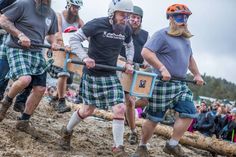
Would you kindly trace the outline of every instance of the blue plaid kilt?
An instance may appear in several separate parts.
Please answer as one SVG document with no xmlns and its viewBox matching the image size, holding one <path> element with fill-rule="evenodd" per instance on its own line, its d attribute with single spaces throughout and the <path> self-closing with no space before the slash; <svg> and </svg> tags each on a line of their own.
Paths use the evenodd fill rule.
<svg viewBox="0 0 236 157">
<path fill-rule="evenodd" d="M 2 33 L 0 36 L 0 59 L 7 59 L 7 58 L 6 54 L 7 50 L 5 43 L 6 37 L 7 39 L 7 34 L 3 35 Z"/>
<path fill-rule="evenodd" d="M 151 98 L 149 98 L 149 104 L 147 107 L 147 111 L 154 113 L 159 112 L 163 112 L 170 108 L 173 108 L 176 103 L 180 101 L 188 101 L 193 102 L 193 95 L 191 91 L 185 82 L 177 81 L 166 81 L 158 80 L 155 85 L 153 92 L 153 94 Z"/>
<path fill-rule="evenodd" d="M 46 60 L 45 60 L 43 55 L 41 51 L 33 52 L 32 51 L 15 48 L 13 48 L 7 47 L 8 51 L 6 55 L 7 55 L 8 62 L 9 64 L 10 70 L 7 75 L 7 78 L 14 80 L 18 79 L 20 76 L 24 76 L 28 75 L 32 76 L 33 75 L 40 75 L 44 73 L 51 65 L 50 64 L 46 64 Z"/>
<path fill-rule="evenodd" d="M 106 77 L 97 77 L 91 76 L 87 74 L 83 74 L 81 80 L 79 92 L 79 94 L 83 99 L 83 103 L 86 105 L 92 105 L 97 107 L 98 108 L 107 110 L 109 106 L 113 106 L 122 103 L 124 103 L 124 92 L 120 82 L 117 76 L 115 75 L 110 76 Z"/>
</svg>

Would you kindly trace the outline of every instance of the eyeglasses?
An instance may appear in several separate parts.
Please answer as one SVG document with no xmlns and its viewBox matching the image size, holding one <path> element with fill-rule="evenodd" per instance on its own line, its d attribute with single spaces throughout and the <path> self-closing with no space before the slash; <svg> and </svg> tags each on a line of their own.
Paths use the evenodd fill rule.
<svg viewBox="0 0 236 157">
<path fill-rule="evenodd" d="M 188 15 L 182 14 L 174 14 L 176 15 L 172 15 L 172 16 L 174 19 L 176 23 L 187 23 L 188 17 Z"/>
<path fill-rule="evenodd" d="M 71 6 L 73 9 L 80 10 L 81 7 L 76 5 L 71 4 Z"/>
</svg>

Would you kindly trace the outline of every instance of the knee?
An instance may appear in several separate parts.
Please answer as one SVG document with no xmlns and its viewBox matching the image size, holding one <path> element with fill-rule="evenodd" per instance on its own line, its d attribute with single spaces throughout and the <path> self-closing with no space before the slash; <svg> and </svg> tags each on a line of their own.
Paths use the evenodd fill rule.
<svg viewBox="0 0 236 157">
<path fill-rule="evenodd" d="M 113 112 L 114 114 L 113 118 L 124 118 L 124 115 L 126 108 L 124 104 L 117 104 L 119 105 L 115 105 L 113 108 Z"/>
<path fill-rule="evenodd" d="M 78 114 L 81 119 L 84 119 L 88 117 L 93 114 L 93 113 L 95 109 L 96 108 L 89 107 L 87 108 L 83 108 L 77 111 Z"/>
<path fill-rule="evenodd" d="M 20 84 L 20 86 L 23 86 L 24 88 L 28 86 L 30 83 L 32 79 L 31 76 L 21 76 L 18 80 Z"/>
</svg>

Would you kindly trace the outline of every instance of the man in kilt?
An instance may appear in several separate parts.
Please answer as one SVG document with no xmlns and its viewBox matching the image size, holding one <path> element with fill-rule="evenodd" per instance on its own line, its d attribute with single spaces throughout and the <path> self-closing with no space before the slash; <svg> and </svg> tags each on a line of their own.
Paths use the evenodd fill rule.
<svg viewBox="0 0 236 157">
<path fill-rule="evenodd" d="M 3 99 L 5 91 L 7 87 L 9 79 L 6 79 L 5 77 L 7 74 L 9 70 L 9 67 L 6 54 L 7 53 L 7 49 L 5 45 L 5 41 L 7 38 L 7 33 L 4 29 L 0 29 L 0 72 L 1 70 L 0 77 L 0 101 Z M 14 111 L 18 112 L 22 112 L 24 111 L 25 103 L 32 89 L 32 86 L 30 85 L 19 94 L 17 96 L 13 106 Z"/>
<path fill-rule="evenodd" d="M 28 133 L 36 137 L 35 129 L 29 125 L 29 120 L 34 111 L 39 103 L 43 95 L 46 88 L 46 73 L 47 65 L 42 53 L 42 49 L 37 47 L 32 47 L 30 43 L 39 44 L 43 44 L 45 36 L 49 34 L 49 40 L 52 44 L 52 48 L 56 50 L 57 46 L 54 35 L 58 31 L 57 22 L 57 18 L 55 12 L 51 8 L 51 0 L 18 0 L 13 4 L 3 10 L 3 13 L 0 18 L 0 26 L 7 31 L 10 35 L 6 42 L 7 53 L 6 54 L 10 69 L 6 76 L 14 81 L 8 93 L 1 102 L 0 115 L 0 122 L 5 118 L 7 111 L 11 105 L 14 97 L 25 88 L 32 82 L 33 89 L 30 95 L 27 100 L 25 109 L 21 116 L 17 121 L 16 128 L 21 131 Z"/>
<path fill-rule="evenodd" d="M 79 10 L 82 6 L 84 1 L 80 0 L 67 0 L 66 10 L 63 10 L 61 14 L 60 12 L 58 15 L 58 33 L 56 34 L 57 40 L 58 45 L 63 45 L 63 42 L 62 33 L 70 33 L 75 31 L 79 28 L 80 28 L 85 24 L 79 15 Z M 54 78 L 57 78 L 57 98 L 54 98 L 54 101 L 52 105 L 55 106 L 55 110 L 59 113 L 63 113 L 71 111 L 70 107 L 66 105 L 65 96 L 67 85 L 71 85 L 73 82 L 74 77 L 74 73 L 70 72 L 69 73 L 64 71 L 64 69 L 53 65 L 52 66 L 49 70 L 49 74 Z"/>
<path fill-rule="evenodd" d="M 186 75 L 188 68 L 193 74 L 197 85 L 202 85 L 204 82 L 200 74 L 191 49 L 189 38 L 193 36 L 191 34 L 187 28 L 187 23 L 188 17 L 192 14 L 188 7 L 182 4 L 173 4 L 167 10 L 167 19 L 169 19 L 170 23 L 169 27 L 156 32 L 146 43 L 142 51 L 142 55 L 149 64 L 153 66 L 155 73 L 163 77 L 155 85 L 152 97 L 148 99 L 150 100 L 146 110 L 147 118 L 142 127 L 142 137 L 139 145 L 132 157 L 147 157 L 149 156 L 146 145 L 148 141 L 152 136 L 154 130 L 158 122 L 162 121 L 165 113 L 167 109 L 172 108 L 179 113 L 179 116 L 177 117 L 173 127 L 173 133 L 170 140 L 165 143 L 164 152 L 174 155 L 176 157 L 185 157 L 185 154 L 178 143 L 184 133 L 189 127 L 193 118 L 197 117 L 195 106 L 194 106 L 192 93 L 185 82 L 177 81 L 170 81 L 171 77 L 176 77 L 182 79 L 186 78 Z"/>
<path fill-rule="evenodd" d="M 128 20 L 129 14 L 133 9 L 133 4 L 131 0 L 123 0 L 115 1 L 113 0 L 110 4 L 108 12 L 108 17 L 97 18 L 85 24 L 82 28 L 78 30 L 70 40 L 72 51 L 77 50 L 79 57 L 86 65 L 83 70 L 83 74 L 80 86 L 79 92 L 83 99 L 83 108 L 73 113 L 67 126 L 62 128 L 62 136 L 60 144 L 62 148 L 67 150 L 70 149 L 70 143 L 74 127 L 84 119 L 92 114 L 96 108 L 105 109 L 112 107 L 113 114 L 113 119 L 112 130 L 114 142 L 113 149 L 114 156 L 127 156 L 127 154 L 124 150 L 123 142 L 124 126 L 124 115 L 125 111 L 124 98 L 124 93 L 121 85 L 115 70 L 111 70 L 94 68 L 97 64 L 103 64 L 112 66 L 116 66 L 117 60 L 124 42 L 126 47 L 128 61 L 126 65 L 126 72 L 131 73 L 132 69 L 131 62 L 133 59 L 134 50 L 131 38 L 131 29 L 126 24 Z M 81 46 L 81 42 L 89 38 L 90 38 L 88 53 L 85 52 Z"/>
<path fill-rule="evenodd" d="M 135 63 L 142 64 L 146 65 L 142 56 L 141 53 L 143 47 L 149 37 L 149 33 L 141 28 L 142 24 L 143 12 L 142 8 L 138 6 L 134 6 L 133 8 L 133 12 L 130 16 L 129 23 L 132 29 L 132 36 L 134 47 L 134 51 L 135 49 L 133 61 Z M 131 145 L 137 144 L 138 142 L 138 135 L 135 128 L 136 128 L 135 121 L 135 97 L 131 96 L 130 96 L 129 92 L 126 92 L 125 90 L 125 94 L 126 114 L 126 118 L 128 122 L 128 124 L 131 130 L 128 140 Z M 126 52 L 124 47 L 123 47 L 120 55 L 126 58 Z M 137 101 L 142 102 L 146 102 L 146 104 L 148 103 L 146 99 L 142 98 L 141 99 Z"/>
</svg>

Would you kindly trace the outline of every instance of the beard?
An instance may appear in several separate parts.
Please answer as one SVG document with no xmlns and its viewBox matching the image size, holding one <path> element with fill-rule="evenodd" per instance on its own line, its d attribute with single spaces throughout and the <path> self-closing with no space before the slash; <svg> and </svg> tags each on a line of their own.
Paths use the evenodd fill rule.
<svg viewBox="0 0 236 157">
<path fill-rule="evenodd" d="M 127 25 L 121 24 L 114 24 L 112 25 L 113 31 L 115 34 L 124 34 L 126 26 Z"/>
<path fill-rule="evenodd" d="M 186 38 L 191 38 L 193 36 L 190 32 L 187 27 L 187 25 L 177 25 L 175 22 L 171 21 L 170 24 L 170 28 L 168 32 L 169 35 L 174 36 L 182 36 Z"/>
<path fill-rule="evenodd" d="M 36 13 L 41 16 L 46 17 L 50 15 L 51 10 L 50 5 L 47 5 L 42 3 L 40 4 L 36 4 Z"/>
<path fill-rule="evenodd" d="M 140 32 L 141 28 L 141 23 L 138 27 L 134 28 L 132 26 L 133 33 L 136 35 Z"/>
<path fill-rule="evenodd" d="M 77 15 L 74 15 L 69 8 L 68 11 L 68 12 L 66 16 L 66 20 L 67 22 L 72 24 L 72 23 L 76 22 L 79 17 L 78 13 Z"/>
<path fill-rule="evenodd" d="M 117 24 L 116 20 L 114 18 L 113 22 L 114 21 L 112 25 L 113 32 L 116 34 L 124 34 L 125 32 L 126 26 L 128 25 L 124 24 Z"/>
</svg>

